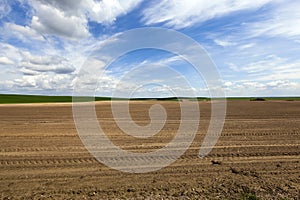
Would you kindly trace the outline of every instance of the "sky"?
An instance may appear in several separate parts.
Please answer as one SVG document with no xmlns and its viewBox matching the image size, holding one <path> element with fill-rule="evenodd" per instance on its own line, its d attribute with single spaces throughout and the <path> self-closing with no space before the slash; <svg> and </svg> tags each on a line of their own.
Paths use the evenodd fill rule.
<svg viewBox="0 0 300 200">
<path fill-rule="evenodd" d="M 122 43 L 122 36 L 132 29 L 153 27 L 174 30 L 189 37 L 201 45 L 207 55 L 212 61 L 218 71 L 221 85 L 227 96 L 300 96 L 300 1 L 290 0 L 216 0 L 212 1 L 200 0 L 101 0 L 0 0 L 0 93 L 9 94 L 72 95 L 76 84 L 83 88 L 83 93 L 91 86 L 96 96 L 109 96 L 121 94 L 113 92 L 121 91 L 125 94 L 137 97 L 188 96 L 193 93 L 197 96 L 209 96 L 210 92 L 203 74 L 199 74 L 190 62 L 175 52 L 169 52 L 161 49 L 141 48 L 127 53 L 116 58 L 112 58 Z M 146 41 L 152 34 L 150 33 L 129 38 L 133 44 L 141 40 Z M 180 44 L 180 48 L 187 51 L 192 48 L 184 44 Z M 100 49 L 107 49 L 104 56 Z M 208 66 L 204 66 L 207 71 L 211 70 Z M 99 53 L 99 57 L 94 57 L 95 53 Z M 197 52 L 193 52 L 193 56 L 197 56 Z M 99 76 L 99 71 L 104 72 Z"/>
</svg>

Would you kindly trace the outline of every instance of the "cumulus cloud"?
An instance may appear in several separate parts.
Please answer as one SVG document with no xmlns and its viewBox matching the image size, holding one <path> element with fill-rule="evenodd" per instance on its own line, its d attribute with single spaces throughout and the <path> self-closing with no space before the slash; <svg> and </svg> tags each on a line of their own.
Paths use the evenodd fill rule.
<svg viewBox="0 0 300 200">
<path fill-rule="evenodd" d="M 26 93 L 30 94 L 63 95 L 71 95 L 70 91 L 72 90 L 72 80 L 74 77 L 67 74 L 40 74 L 33 76 L 29 76 L 25 75 L 11 80 L 0 80 L 0 90 L 1 92 L 10 93 Z"/>
<path fill-rule="evenodd" d="M 0 64 L 7 65 L 13 65 L 14 63 L 14 62 L 6 57 L 0 57 Z"/>
<path fill-rule="evenodd" d="M 40 34 L 35 30 L 28 26 L 23 26 L 12 23 L 5 23 L 1 29 L 1 33 L 2 37 L 9 38 L 16 38 L 24 42 L 32 42 L 32 40 L 44 41 L 44 39 L 42 35 Z"/>
<path fill-rule="evenodd" d="M 230 86 L 227 86 L 226 89 L 227 96 L 286 96 L 284 95 L 291 96 L 295 96 L 300 95 L 296 92 L 300 89 L 300 83 L 296 81 L 283 80 L 267 81 L 263 82 L 259 81 L 260 82 L 256 81 L 244 80 L 245 81 L 241 81 L 231 82 Z"/>
<path fill-rule="evenodd" d="M 22 55 L 22 51 L 19 49 L 9 44 L 4 43 L 0 42 L 0 57 L 5 57 L 9 60 L 15 63 L 19 62 L 22 58 L 21 53 Z"/>
<path fill-rule="evenodd" d="M 137 6 L 142 0 L 105 0 L 101 1 L 89 0 L 84 1 L 82 0 L 59 0 L 49 1 L 43 0 L 41 1 L 31 1 L 32 6 L 35 10 L 35 14 L 32 18 L 31 27 L 40 32 L 44 34 L 52 34 L 70 38 L 82 38 L 86 37 L 90 35 L 88 28 L 88 20 L 94 21 L 106 25 L 112 24 L 116 19 L 118 17 L 125 14 Z"/>
<path fill-rule="evenodd" d="M 72 84 L 72 77 L 68 75 L 63 74 L 52 76 L 54 75 L 48 74 L 38 74 L 40 75 L 32 76 L 24 76 L 20 78 L 16 79 L 12 82 L 12 87 L 18 89 L 28 90 L 32 92 L 37 91 L 41 93 L 42 92 L 46 92 L 50 90 L 53 91 L 62 92 L 69 92 L 72 87 L 71 82 Z"/>
<path fill-rule="evenodd" d="M 160 1 L 156 1 L 148 8 L 144 10 L 143 15 L 143 21 L 148 25 L 154 24 L 161 23 L 168 27 L 172 27 L 178 29 L 189 27 L 197 23 L 200 23 L 214 18 L 223 16 L 238 11 L 250 9 L 257 9 L 266 4 L 272 1 L 271 0 L 251 1 L 222 0 L 207 1 L 205 0 L 191 0 L 187 1 L 177 0 L 164 0 Z"/>
<path fill-rule="evenodd" d="M 32 16 L 31 27 L 43 34 L 52 34 L 65 37 L 76 38 L 82 38 L 88 36 L 89 34 L 87 26 L 87 19 L 82 15 L 69 15 L 63 11 L 49 4 L 44 3 L 35 0 L 33 4 L 32 4 L 36 11 L 36 15 Z"/>
<path fill-rule="evenodd" d="M 89 16 L 91 19 L 100 23 L 107 23 L 109 24 L 115 21 L 117 17 L 125 14 L 130 11 L 138 5 L 141 1 L 141 0 L 104 0 L 99 2 L 95 1 L 89 1 L 89 5 L 87 10 L 89 10 Z"/>
<path fill-rule="evenodd" d="M 67 74 L 71 73 L 75 71 L 75 67 L 71 65 L 71 62 L 64 58 L 59 56 L 36 56 L 28 55 L 24 60 L 20 62 L 19 67 L 21 68 L 21 72 L 28 75 L 35 75 L 39 73 L 37 72 L 53 72 L 59 74 Z"/>
</svg>

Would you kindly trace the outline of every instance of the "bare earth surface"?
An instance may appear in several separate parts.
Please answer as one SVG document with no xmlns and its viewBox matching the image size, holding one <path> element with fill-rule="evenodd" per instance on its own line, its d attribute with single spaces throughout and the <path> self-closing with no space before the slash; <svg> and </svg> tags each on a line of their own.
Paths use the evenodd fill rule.
<svg viewBox="0 0 300 200">
<path fill-rule="evenodd" d="M 133 174 L 120 172 L 109 168 L 95 160 L 84 147 L 76 131 L 72 114 L 72 106 L 68 104 L 0 105 L 0 199 L 250 199 L 255 196 L 260 199 L 299 199 L 300 181 L 300 101 L 277 101 L 255 102 L 234 100 L 229 101 L 225 125 L 221 136 L 215 147 L 209 155 L 203 159 L 197 157 L 198 151 L 208 126 L 210 117 L 210 102 L 200 102 L 201 115 L 200 126 L 194 142 L 184 155 L 170 166 L 155 172 L 142 174 Z M 155 136 L 145 139 L 136 139 L 123 133 L 115 124 L 111 113 L 109 102 L 99 102 L 96 108 L 100 124 L 110 139 L 125 150 L 136 152 L 147 152 L 156 150 L 166 145 L 175 135 L 180 122 L 179 104 L 175 102 L 159 102 L 166 108 L 168 115 L 168 120 L 163 130 Z M 131 102 L 130 109 L 133 118 L 139 126 L 149 123 L 148 109 L 154 102 L 141 102 Z"/>
</svg>

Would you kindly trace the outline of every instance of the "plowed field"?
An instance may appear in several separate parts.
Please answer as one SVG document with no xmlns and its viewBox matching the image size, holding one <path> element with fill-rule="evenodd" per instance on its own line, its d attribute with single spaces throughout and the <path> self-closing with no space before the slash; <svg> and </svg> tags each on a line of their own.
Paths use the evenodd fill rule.
<svg viewBox="0 0 300 200">
<path fill-rule="evenodd" d="M 71 104 L 22 104 L 0 105 L 0 199 L 249 199 L 253 198 L 266 199 L 299 199 L 300 183 L 300 101 L 245 101 L 234 100 L 228 102 L 226 121 L 221 137 L 213 150 L 203 160 L 197 157 L 198 151 L 207 130 L 210 118 L 210 103 L 205 101 L 199 102 L 201 113 L 200 125 L 196 138 L 184 155 L 170 166 L 154 172 L 142 174 L 133 174 L 116 171 L 100 163 L 87 151 L 79 138 L 73 120 Z M 151 138 L 143 139 L 137 139 L 125 134 L 118 128 L 113 119 L 109 102 L 98 102 L 96 108 L 99 121 L 108 137 L 117 145 L 128 151 L 139 152 L 153 151 L 166 145 L 175 135 L 180 122 L 179 102 L 158 102 L 165 107 L 168 115 L 166 124 L 161 132 Z M 156 101 L 138 101 L 130 103 L 130 110 L 132 117 L 138 125 L 143 125 L 149 123 L 148 108 Z"/>
</svg>

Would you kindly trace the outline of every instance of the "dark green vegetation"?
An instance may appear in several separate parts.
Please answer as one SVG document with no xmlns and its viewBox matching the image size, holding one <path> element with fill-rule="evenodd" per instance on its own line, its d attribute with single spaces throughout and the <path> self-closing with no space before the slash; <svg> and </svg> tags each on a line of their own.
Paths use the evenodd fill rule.
<svg viewBox="0 0 300 200">
<path fill-rule="evenodd" d="M 46 103 L 65 102 L 72 102 L 72 96 L 51 96 L 33 95 L 24 95 L 6 94 L 0 94 L 0 103 Z M 96 101 L 105 100 L 109 100 L 112 98 L 106 97 L 96 97 L 95 99 Z"/>
<path fill-rule="evenodd" d="M 8 94 L 0 94 L 0 104 L 7 103 L 51 103 L 58 102 L 56 103 L 63 102 L 72 102 L 72 96 L 54 96 L 32 95 L 28 95 Z M 226 99 L 229 100 L 244 100 L 257 101 L 278 100 L 295 101 L 299 101 L 300 97 L 259 97 L 255 98 L 245 97 L 230 97 Z M 191 101 L 196 99 L 194 98 L 182 97 L 166 97 L 162 98 L 132 98 L 129 100 L 151 100 L 170 101 L 191 100 Z M 129 99 L 121 98 L 113 98 L 113 99 L 109 97 L 95 97 L 95 101 L 121 100 L 127 100 Z M 211 99 L 212 98 L 200 97 L 195 98 L 200 101 L 210 101 Z M 91 98 L 87 98 L 83 97 L 82 100 L 85 101 L 90 100 L 94 100 Z"/>
<path fill-rule="evenodd" d="M 1 95 L 0 96 L 0 103 L 34 103 L 53 102 L 68 102 L 72 101 L 72 97 L 66 96 L 49 96 L 31 95 L 15 95 L 7 94 L 3 94 Z"/>
<path fill-rule="evenodd" d="M 243 200 L 257 200 L 260 198 L 257 198 L 255 194 L 249 193 L 245 193 L 243 197 Z"/>
<path fill-rule="evenodd" d="M 261 98 L 257 97 L 259 98 L 251 98 L 250 101 L 266 101 L 266 99 L 265 98 Z"/>
</svg>

